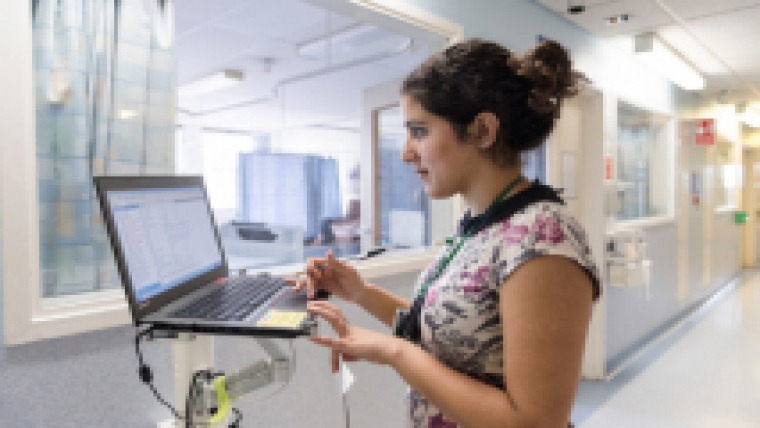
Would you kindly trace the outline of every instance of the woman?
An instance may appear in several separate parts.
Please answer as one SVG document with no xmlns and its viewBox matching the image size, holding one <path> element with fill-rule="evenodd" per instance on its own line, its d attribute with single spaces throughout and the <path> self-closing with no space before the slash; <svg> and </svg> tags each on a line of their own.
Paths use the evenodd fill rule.
<svg viewBox="0 0 760 428">
<path fill-rule="evenodd" d="M 338 308 L 324 301 L 309 302 L 309 310 L 325 318 L 338 333 L 338 338 L 314 337 L 313 342 L 333 349 L 332 366 L 336 372 L 341 354 L 349 361 L 360 359 L 393 367 L 411 388 L 407 399 L 409 427 L 567 427 L 579 379 L 582 357 L 593 302 L 600 294 L 599 281 L 582 228 L 565 209 L 559 196 L 550 188 L 521 177 L 520 153 L 542 145 L 554 126 L 563 99 L 576 94 L 579 76 L 573 72 L 566 51 L 554 41 L 544 42 L 520 58 L 498 44 L 480 40 L 470 40 L 454 45 L 428 59 L 403 83 L 401 105 L 408 137 L 402 152 L 402 161 L 413 164 L 431 198 L 447 198 L 460 193 L 468 207 L 455 237 L 419 278 L 412 300 L 396 296 L 362 280 L 356 270 L 332 256 L 308 260 L 306 277 L 292 282 L 296 291 L 306 287 L 310 296 L 319 288 L 360 306 L 394 330 L 396 334 L 384 334 L 350 326 Z"/>
</svg>

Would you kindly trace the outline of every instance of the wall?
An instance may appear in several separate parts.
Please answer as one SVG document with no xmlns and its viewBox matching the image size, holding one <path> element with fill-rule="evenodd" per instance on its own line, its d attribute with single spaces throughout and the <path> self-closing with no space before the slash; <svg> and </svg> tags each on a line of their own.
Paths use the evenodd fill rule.
<svg viewBox="0 0 760 428">
<path fill-rule="evenodd" d="M 652 281 L 648 290 L 642 287 L 611 287 L 607 289 L 607 361 L 608 371 L 612 371 L 642 346 L 666 330 L 709 295 L 734 277 L 740 268 L 741 229 L 733 223 L 733 212 L 715 212 L 714 205 L 718 191 L 715 172 L 716 159 L 714 147 L 696 147 L 685 134 L 684 139 L 678 138 L 677 183 L 674 221 L 646 229 L 645 239 L 649 258 L 653 261 Z M 713 117 L 718 119 L 725 134 L 733 127 L 737 126 L 735 117 L 718 114 L 714 102 L 673 87 L 674 117 L 678 122 Z M 691 198 L 690 182 L 692 173 L 697 173 L 702 187 L 699 204 L 694 204 Z"/>
</svg>

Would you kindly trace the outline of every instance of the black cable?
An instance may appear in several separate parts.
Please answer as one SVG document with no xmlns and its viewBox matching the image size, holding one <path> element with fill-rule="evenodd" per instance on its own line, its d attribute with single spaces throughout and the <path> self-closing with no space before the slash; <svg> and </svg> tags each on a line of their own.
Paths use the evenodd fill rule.
<svg viewBox="0 0 760 428">
<path fill-rule="evenodd" d="M 217 377 L 224 376 L 224 372 L 218 372 L 214 373 L 209 370 L 199 370 L 194 373 L 190 383 L 185 405 L 185 417 L 182 417 L 176 409 L 162 397 L 153 384 L 153 375 L 149 366 L 144 362 L 144 358 L 140 349 L 140 342 L 145 336 L 149 335 L 155 330 L 152 326 L 136 334 L 135 343 L 135 347 L 139 365 L 138 374 L 142 382 L 146 384 L 160 403 L 167 407 L 178 420 L 185 420 L 185 428 L 191 428 L 192 420 L 192 412 L 190 408 L 190 402 L 198 386 L 198 378 L 205 375 L 208 380 L 212 380 Z M 235 418 L 229 425 L 230 428 L 240 428 L 240 423 L 243 417 L 241 412 L 236 408 L 231 409 L 235 414 Z"/>
<path fill-rule="evenodd" d="M 142 382 L 148 386 L 158 401 L 168 408 L 178 420 L 184 419 L 171 404 L 166 401 L 158 392 L 152 382 L 153 378 L 152 372 L 148 365 L 145 364 L 143 356 L 140 349 L 140 342 L 143 337 L 153 332 L 153 327 L 151 327 L 138 333 L 135 339 L 135 347 L 139 365 L 138 374 Z"/>
</svg>

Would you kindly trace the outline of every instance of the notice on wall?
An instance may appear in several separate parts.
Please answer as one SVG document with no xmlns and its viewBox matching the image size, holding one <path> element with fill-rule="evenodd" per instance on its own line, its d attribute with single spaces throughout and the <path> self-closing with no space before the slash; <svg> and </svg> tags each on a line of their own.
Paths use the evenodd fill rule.
<svg viewBox="0 0 760 428">
<path fill-rule="evenodd" d="M 612 180 L 613 178 L 614 161 L 612 157 L 612 156 L 607 155 L 609 156 L 605 156 L 605 179 L 608 180 Z"/>
<path fill-rule="evenodd" d="M 695 145 L 701 146 L 714 145 L 716 142 L 716 132 L 715 119 L 697 119 L 696 122 L 695 141 Z"/>
</svg>

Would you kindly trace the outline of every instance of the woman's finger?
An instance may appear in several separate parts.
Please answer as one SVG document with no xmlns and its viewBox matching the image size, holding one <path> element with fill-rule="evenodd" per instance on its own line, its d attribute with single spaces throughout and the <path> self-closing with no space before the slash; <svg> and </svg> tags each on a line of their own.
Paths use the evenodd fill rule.
<svg viewBox="0 0 760 428">
<path fill-rule="evenodd" d="M 315 344 L 331 348 L 339 352 L 343 352 L 346 351 L 346 346 L 342 339 L 336 338 L 331 338 L 323 336 L 317 336 L 313 337 L 307 338 Z"/>
<path fill-rule="evenodd" d="M 345 328 L 345 324 L 339 315 L 333 312 L 321 305 L 315 305 L 314 302 L 310 302 L 307 306 L 307 311 L 314 313 L 320 316 L 327 321 L 335 331 L 340 333 L 340 334 L 344 333 Z"/>
<path fill-rule="evenodd" d="M 307 273 L 309 277 L 316 279 L 320 279 L 322 276 L 322 271 L 321 267 L 325 264 L 325 260 L 321 258 L 311 258 L 307 263 Z"/>
<path fill-rule="evenodd" d="M 285 278 L 285 283 L 291 286 L 293 292 L 297 292 L 300 291 L 300 278 Z"/>
<path fill-rule="evenodd" d="M 329 270 L 326 271 L 326 275 L 328 275 L 331 279 L 335 279 L 338 274 L 338 270 L 339 262 L 335 257 L 332 251 L 328 251 L 327 258 L 326 256 L 327 262 L 328 267 L 329 265 Z"/>
<path fill-rule="evenodd" d="M 341 321 L 345 321 L 345 317 L 340 309 L 333 304 L 329 302 L 325 301 L 314 301 L 307 304 L 307 310 L 309 306 L 319 308 L 324 311 L 328 313 L 333 317 Z"/>
<path fill-rule="evenodd" d="M 332 372 L 336 374 L 339 370 L 340 360 L 340 352 L 336 350 L 333 349 L 332 352 L 331 363 L 332 361 Z"/>
</svg>

